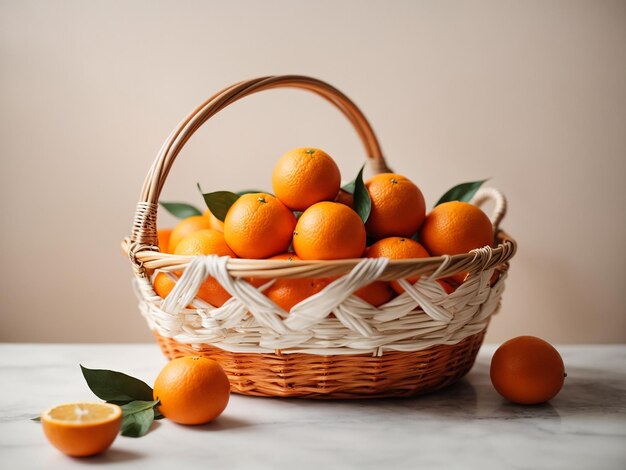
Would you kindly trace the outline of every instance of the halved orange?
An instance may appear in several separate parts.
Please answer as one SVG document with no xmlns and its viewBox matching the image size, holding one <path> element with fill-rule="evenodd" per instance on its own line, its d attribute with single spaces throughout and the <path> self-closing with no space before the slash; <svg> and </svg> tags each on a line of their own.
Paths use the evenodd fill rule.
<svg viewBox="0 0 626 470">
<path fill-rule="evenodd" d="M 41 416 L 44 433 L 52 445 L 67 455 L 79 457 L 94 455 L 103 452 L 112 444 L 120 430 L 122 418 L 122 409 L 117 405 L 105 403 L 69 403 L 55 406 L 45 411 Z"/>
</svg>

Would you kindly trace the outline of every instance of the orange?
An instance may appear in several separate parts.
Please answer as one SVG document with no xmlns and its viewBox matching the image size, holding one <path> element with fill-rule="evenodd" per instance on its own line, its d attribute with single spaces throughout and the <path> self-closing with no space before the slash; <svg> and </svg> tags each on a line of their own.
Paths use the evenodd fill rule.
<svg viewBox="0 0 626 470">
<path fill-rule="evenodd" d="M 222 288 L 212 277 L 201 285 L 196 295 L 196 297 L 216 307 L 222 306 L 231 296 L 226 290 Z M 157 295 L 165 299 L 174 287 L 179 278 L 175 273 L 160 272 L 156 274 L 153 283 L 153 287 Z M 191 305 L 187 308 L 193 308 Z"/>
<path fill-rule="evenodd" d="M 212 229 L 205 229 L 191 233 L 180 242 L 176 248 L 175 254 L 180 255 L 195 256 L 216 254 L 214 255 L 236 257 L 235 253 L 230 249 L 225 240 L 223 233 Z M 197 296 L 216 307 L 222 306 L 231 296 L 214 277 L 209 277 L 202 283 Z M 155 290 L 157 294 L 161 295 L 156 289 L 158 279 L 155 279 Z M 167 280 L 160 280 L 165 284 L 167 284 Z"/>
<path fill-rule="evenodd" d="M 376 281 L 361 288 L 354 292 L 354 295 L 361 298 L 375 307 L 378 307 L 386 303 L 395 297 L 396 293 L 392 288 L 389 282 L 383 281 Z"/>
<path fill-rule="evenodd" d="M 366 223 L 367 232 L 375 239 L 379 239 L 392 236 L 410 237 L 418 231 L 425 217 L 425 203 L 423 195 L 419 188 L 406 177 L 393 173 L 382 173 L 371 178 L 365 184 L 371 199 L 371 211 Z"/>
<path fill-rule="evenodd" d="M 331 281 L 330 279 L 279 279 L 263 293 L 269 298 L 283 309 L 288 312 L 297 304 L 309 297 L 323 290 Z"/>
<path fill-rule="evenodd" d="M 292 210 L 303 211 L 310 206 L 318 202 L 334 200 L 338 193 L 341 181 L 340 172 L 334 160 L 326 153 L 320 149 L 304 147 L 291 150 L 281 157 L 274 168 L 272 176 L 272 186 L 277 198 Z"/>
<path fill-rule="evenodd" d="M 493 230 L 492 225 L 488 217 L 480 208 L 466 202 L 453 201 L 438 205 L 427 215 L 420 232 L 420 239 L 422 243 L 432 256 L 451 255 L 466 253 L 470 250 L 493 244 Z M 462 272 L 451 277 L 461 284 L 468 273 Z"/>
<path fill-rule="evenodd" d="M 228 404 L 230 393 L 230 384 L 224 371 L 218 363 L 208 358 L 191 356 L 176 358 L 166 364 L 157 377 L 154 385 L 153 398 L 160 400 L 159 410 L 165 417 L 180 424 L 194 425 L 207 423 L 213 420 L 221 414 Z"/>
<path fill-rule="evenodd" d="M 211 209 L 207 209 L 203 214 L 203 216 L 208 218 L 210 222 L 210 228 L 218 231 L 223 232 L 224 222 L 218 219 L 210 210 Z"/>
<path fill-rule="evenodd" d="M 298 261 L 300 260 L 294 252 L 287 252 L 277 255 L 273 256 L 267 259 L 272 260 L 281 260 L 294 261 L 294 260 Z"/>
<path fill-rule="evenodd" d="M 256 259 L 265 258 L 287 251 L 290 244 L 296 221 L 295 215 L 281 202 L 275 197 L 266 193 L 250 193 L 242 195 L 230 208 L 224 222 L 224 234 L 226 242 L 239 257 Z"/>
<path fill-rule="evenodd" d="M 556 396 L 562 388 L 565 376 L 563 360 L 557 350 L 547 342 L 539 338 L 531 336 L 520 336 L 507 341 L 498 348 L 491 359 L 490 375 L 493 386 L 505 398 L 515 403 L 522 404 L 539 404 L 550 400 Z"/>
<path fill-rule="evenodd" d="M 244 279 L 255 287 L 258 288 L 271 281 L 271 278 L 259 278 L 249 277 Z M 294 259 L 298 259 L 294 252 L 286 252 L 281 254 L 273 256 L 266 259 L 275 260 L 287 260 L 291 261 Z"/>
<path fill-rule="evenodd" d="M 98 454 L 110 447 L 120 430 L 122 418 L 122 409 L 117 405 L 105 403 L 72 403 L 55 406 L 45 411 L 41 416 L 41 421 L 45 435 L 52 445 L 64 453 L 71 456 L 80 457 Z"/>
<path fill-rule="evenodd" d="M 468 203 L 459 201 L 454 201 L 441 204 L 434 208 L 425 219 L 420 232 L 420 241 L 433 256 L 461 254 L 487 245 L 491 245 L 493 241 L 493 231 L 491 222 L 485 213 L 478 207 Z"/>
<path fill-rule="evenodd" d="M 490 287 L 493 287 L 499 279 L 500 277 L 501 271 L 498 269 L 494 269 L 493 273 L 490 279 Z"/>
<path fill-rule="evenodd" d="M 367 248 L 365 255 L 372 258 L 381 257 L 386 257 L 392 259 L 423 258 L 429 257 L 429 253 L 417 242 L 409 238 L 399 237 L 389 237 L 380 240 Z M 392 281 L 391 286 L 399 294 L 404 292 L 404 290 L 397 281 Z M 419 280 L 420 276 L 415 276 L 407 279 L 412 285 Z"/>
<path fill-rule="evenodd" d="M 435 281 L 440 284 L 443 289 L 446 293 L 446 294 L 450 294 L 454 292 L 456 289 L 456 287 L 445 279 L 440 279 Z"/>
<path fill-rule="evenodd" d="M 178 278 L 177 276 L 172 273 L 162 272 L 158 272 L 154 278 L 153 282 L 153 286 L 155 293 L 164 299 L 171 291 L 174 287 Z"/>
<path fill-rule="evenodd" d="M 161 253 L 169 253 L 169 242 L 171 234 L 173 230 L 171 229 L 162 229 L 157 231 L 158 243 L 159 249 Z"/>
<path fill-rule="evenodd" d="M 352 258 L 357 258 L 362 255 L 366 245 L 366 237 L 365 228 L 361 219 L 357 213 L 346 205 L 335 202 L 320 202 L 313 205 L 303 212 L 298 221 L 293 234 L 293 245 L 297 256 L 304 260 L 322 260 Z"/>
<path fill-rule="evenodd" d="M 236 255 L 226 242 L 225 237 L 223 233 L 213 229 L 203 229 L 190 234 L 181 241 L 177 246 L 174 253 L 178 255 L 184 255 L 191 256 L 215 254 L 221 256 L 227 256 L 236 257 Z"/>
<path fill-rule="evenodd" d="M 335 202 L 337 202 L 346 205 L 352 209 L 354 209 L 355 208 L 354 203 L 354 199 L 353 194 L 350 193 L 342 189 L 341 188 L 339 192 L 335 198 Z"/>
<path fill-rule="evenodd" d="M 289 312 L 293 306 L 307 298 L 319 292 L 331 282 L 331 279 L 310 279 L 304 278 L 292 279 L 282 278 L 275 281 L 269 288 L 264 291 L 265 295 L 286 311 Z M 299 259 L 294 253 L 285 253 L 269 258 L 271 260 L 287 260 L 291 261 Z"/>
<path fill-rule="evenodd" d="M 368 247 L 365 253 L 366 257 L 386 257 L 392 259 L 401 259 L 422 258 L 429 257 L 429 253 L 417 242 L 409 238 L 399 237 L 389 237 L 380 240 Z M 404 290 L 397 281 L 392 281 L 391 286 L 395 292 L 401 294 Z M 407 281 L 413 284 L 419 280 L 420 276 L 415 276 L 407 279 Z"/>
<path fill-rule="evenodd" d="M 169 243 L 169 252 L 174 253 L 179 242 L 188 235 L 199 230 L 212 228 L 210 219 L 202 215 L 197 216 L 191 216 L 180 221 L 174 228 L 170 236 Z"/>
</svg>

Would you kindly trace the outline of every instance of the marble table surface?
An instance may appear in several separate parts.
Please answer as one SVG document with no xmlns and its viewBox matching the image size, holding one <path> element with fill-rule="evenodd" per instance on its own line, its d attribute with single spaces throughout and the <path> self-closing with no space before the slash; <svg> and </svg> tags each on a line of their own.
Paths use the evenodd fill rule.
<svg viewBox="0 0 626 470">
<path fill-rule="evenodd" d="M 417 398 L 344 401 L 325 401 L 257 398 L 234 395 L 224 414 L 211 424 L 194 427 L 181 426 L 165 420 L 155 423 L 149 434 L 138 439 L 119 436 L 107 453 L 87 459 L 75 459 L 64 456 L 47 443 L 39 424 L 29 419 L 54 404 L 81 400 L 98 401 L 85 384 L 79 369 L 79 363 L 88 367 L 118 370 L 140 378 L 151 384 L 165 361 L 156 344 L 78 345 L 4 343 L 0 348 L 0 469 L 38 469 L 103 467 L 163 469 L 167 468 L 250 469 L 334 469 L 349 468 L 360 469 L 449 468 L 472 469 L 626 469 L 626 346 L 559 346 L 568 374 L 563 391 L 549 404 L 527 407 L 509 404 L 496 393 L 489 382 L 488 367 L 494 346 L 484 346 L 472 371 L 461 381 L 443 391 Z"/>
</svg>

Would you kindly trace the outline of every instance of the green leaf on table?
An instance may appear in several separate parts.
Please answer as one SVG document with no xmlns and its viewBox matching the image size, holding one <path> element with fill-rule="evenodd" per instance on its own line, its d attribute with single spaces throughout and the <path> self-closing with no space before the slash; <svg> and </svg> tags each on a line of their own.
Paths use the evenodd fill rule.
<svg viewBox="0 0 626 470">
<path fill-rule="evenodd" d="M 156 420 L 160 420 L 165 418 L 165 416 L 158 410 L 159 409 L 155 407 L 153 408 L 154 414 L 154 419 Z"/>
<path fill-rule="evenodd" d="M 438 201 L 435 205 L 435 207 L 443 203 L 453 201 L 458 201 L 469 202 L 481 185 L 489 179 L 479 181 L 462 183 L 453 187 L 444 194 Z"/>
<path fill-rule="evenodd" d="M 159 204 L 164 208 L 171 214 L 179 219 L 183 219 L 188 217 L 202 215 L 202 213 L 199 209 L 192 205 L 186 203 L 178 202 L 169 202 L 159 201 Z"/>
<path fill-rule="evenodd" d="M 355 210 L 365 224 L 371 212 L 371 199 L 363 180 L 363 173 L 365 164 L 360 170 L 354 182 L 354 193 L 353 191 L 354 206 Z"/>
<path fill-rule="evenodd" d="M 221 221 L 225 221 L 224 220 L 228 211 L 232 205 L 240 196 L 235 193 L 227 191 L 219 191 L 208 193 L 203 193 L 198 183 L 198 188 L 201 192 L 207 206 L 213 215 Z"/>
<path fill-rule="evenodd" d="M 31 417 L 31 421 L 37 422 L 41 422 L 41 417 L 39 416 L 36 417 L 32 418 Z"/>
<path fill-rule="evenodd" d="M 144 382 L 128 375 L 115 371 L 100 369 L 89 369 L 80 365 L 84 377 L 89 387 L 96 396 L 108 402 L 116 404 L 125 404 L 136 400 L 151 401 L 153 397 L 153 392 L 151 387 Z"/>
<path fill-rule="evenodd" d="M 159 401 L 140 401 L 138 400 L 122 405 L 122 416 L 121 435 L 129 437 L 140 437 L 144 435 L 149 431 L 155 416 L 154 406 L 158 405 Z"/>
</svg>

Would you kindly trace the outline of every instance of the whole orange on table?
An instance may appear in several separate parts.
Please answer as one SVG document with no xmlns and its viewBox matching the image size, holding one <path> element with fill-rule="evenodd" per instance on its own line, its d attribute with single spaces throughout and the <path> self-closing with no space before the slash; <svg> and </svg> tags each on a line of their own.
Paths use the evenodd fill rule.
<svg viewBox="0 0 626 470">
<path fill-rule="evenodd" d="M 492 358 L 490 370 L 491 380 L 495 388 L 502 396 L 515 403 L 522 404 L 539 404 L 549 401 L 557 395 L 563 386 L 565 377 L 564 363 L 558 351 L 549 343 L 539 338 L 531 336 L 520 336 L 507 341 L 497 349 Z"/>
<path fill-rule="evenodd" d="M 188 356 L 174 359 L 167 363 L 158 375 L 154 385 L 154 400 L 160 400 L 159 411 L 167 418 L 179 424 L 195 425 L 208 423 L 218 417 L 224 410 L 229 402 L 230 392 L 230 385 L 226 374 L 218 363 L 208 358 L 192 356 Z"/>
</svg>

